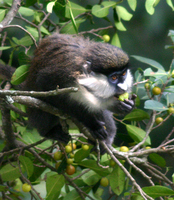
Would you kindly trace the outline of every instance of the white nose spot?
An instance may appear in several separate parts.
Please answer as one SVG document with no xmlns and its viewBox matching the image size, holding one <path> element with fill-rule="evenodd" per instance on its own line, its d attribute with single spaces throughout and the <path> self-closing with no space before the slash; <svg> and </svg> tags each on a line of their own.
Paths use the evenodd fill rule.
<svg viewBox="0 0 174 200">
<path fill-rule="evenodd" d="M 120 83 L 116 85 L 120 88 L 121 88 L 121 89 L 126 91 L 127 89 L 127 85 L 125 81 L 124 83 Z"/>
</svg>

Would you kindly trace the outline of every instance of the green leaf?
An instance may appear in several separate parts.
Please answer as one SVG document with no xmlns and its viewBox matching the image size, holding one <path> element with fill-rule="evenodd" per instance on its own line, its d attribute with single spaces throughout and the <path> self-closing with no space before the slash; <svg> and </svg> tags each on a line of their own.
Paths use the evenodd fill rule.
<svg viewBox="0 0 174 200">
<path fill-rule="evenodd" d="M 32 9 L 21 6 L 18 11 L 21 15 L 28 16 L 33 16 L 34 14 L 34 10 L 32 10 Z"/>
<path fill-rule="evenodd" d="M 0 1 L 0 3 L 4 3 L 10 6 L 12 6 L 12 4 L 13 0 L 2 0 L 4 1 Z"/>
<path fill-rule="evenodd" d="M 113 8 L 115 7 L 117 3 L 112 1 L 105 1 L 100 4 L 102 5 L 94 5 L 92 8 L 92 14 L 97 17 L 100 18 L 106 17 L 109 13 L 109 9 L 112 7 Z"/>
<path fill-rule="evenodd" d="M 172 9 L 174 12 L 174 7 L 172 1 L 173 0 L 166 0 L 167 3 Z"/>
<path fill-rule="evenodd" d="M 11 46 L 2 46 L 4 47 L 0 47 L 0 50 L 7 50 L 13 47 Z"/>
<path fill-rule="evenodd" d="M 26 4 L 25 2 L 26 7 L 34 6 L 35 3 L 37 3 L 37 0 L 26 0 Z"/>
<path fill-rule="evenodd" d="M 80 165 L 90 169 L 94 171 L 101 176 L 106 176 L 110 173 L 110 169 L 107 168 L 107 169 L 102 168 L 98 166 L 95 160 L 93 160 L 87 159 L 89 160 L 84 160 L 84 161 L 77 163 Z"/>
<path fill-rule="evenodd" d="M 144 138 L 146 134 L 146 132 L 142 129 L 132 125 L 128 125 L 127 123 L 126 128 L 128 132 L 128 133 L 133 140 L 137 143 L 141 142 Z M 151 141 L 149 135 L 144 144 L 145 145 L 151 145 Z"/>
<path fill-rule="evenodd" d="M 84 182 L 88 185 L 90 186 L 91 185 L 95 185 L 101 178 L 101 176 L 100 176 L 96 173 L 93 171 L 91 170 L 89 171 L 83 175 L 81 177 Z"/>
<path fill-rule="evenodd" d="M 126 21 L 129 21 L 132 17 L 133 15 L 128 12 L 125 8 L 121 6 L 118 6 L 116 7 L 117 13 L 119 16 L 121 18 Z"/>
<path fill-rule="evenodd" d="M 87 9 L 73 2 L 69 1 L 69 3 L 66 5 L 65 10 L 65 17 L 67 18 L 71 18 L 70 9 L 71 11 L 72 12 L 74 17 L 76 17 L 76 16 L 86 12 L 89 11 Z M 68 4 L 70 3 L 71 5 Z"/>
<path fill-rule="evenodd" d="M 145 193 L 153 198 L 159 198 L 157 197 L 167 196 L 174 195 L 174 191 L 168 188 L 168 187 L 156 185 L 157 186 L 142 187 L 144 188 L 142 188 Z"/>
<path fill-rule="evenodd" d="M 166 162 L 164 158 L 161 156 L 155 153 L 151 153 L 149 156 L 150 159 L 159 166 L 161 167 L 165 167 L 166 166 Z"/>
<path fill-rule="evenodd" d="M 140 121 L 144 119 L 149 119 L 150 118 L 148 113 L 140 109 L 134 109 L 133 111 L 125 116 L 123 120 L 138 121 Z"/>
<path fill-rule="evenodd" d="M 46 183 L 46 187 L 47 193 L 46 200 L 55 199 L 57 199 L 60 193 L 62 187 L 63 187 L 65 183 L 65 179 L 64 179 L 63 175 L 58 175 L 57 173 L 51 176 L 47 177 Z"/>
<path fill-rule="evenodd" d="M 147 64 L 159 70 L 165 71 L 165 70 L 161 64 L 151 59 L 139 56 L 131 56 L 134 58 L 139 61 Z"/>
<path fill-rule="evenodd" d="M 31 62 L 31 58 L 25 54 L 26 53 L 22 51 L 18 53 L 18 60 L 20 65 L 30 64 Z"/>
<path fill-rule="evenodd" d="M 151 15 L 153 15 L 155 11 L 154 7 L 156 2 L 156 0 L 146 0 L 145 5 L 146 11 Z"/>
<path fill-rule="evenodd" d="M 115 33 L 112 38 L 111 44 L 113 45 L 121 48 L 121 45 L 118 34 L 116 33 Z"/>
<path fill-rule="evenodd" d="M 123 191 L 124 190 L 125 180 L 125 174 L 122 170 L 118 165 L 115 165 L 115 166 L 111 174 L 107 176 L 109 180 L 110 185 L 114 193 L 119 196 Z"/>
<path fill-rule="evenodd" d="M 24 132 L 24 133 L 23 137 L 22 137 L 26 143 L 31 144 L 36 142 L 40 140 L 41 140 L 41 136 L 39 134 L 36 130 L 35 128 L 32 132 L 33 133 L 29 132 L 26 132 L 28 131 Z"/>
<path fill-rule="evenodd" d="M 1 177 L 3 181 L 12 181 L 20 177 L 21 175 L 19 169 L 19 168 L 16 162 L 12 162 L 14 163 L 8 164 L 6 165 L 1 168 L 0 173 Z"/>
<path fill-rule="evenodd" d="M 155 72 L 150 68 L 148 68 L 144 70 L 144 76 L 150 76 L 154 77 L 159 78 L 163 76 L 167 76 L 167 73 L 166 72 L 162 70 L 157 70 L 159 71 Z"/>
<path fill-rule="evenodd" d="M 166 106 L 159 102 L 154 100 L 149 100 L 145 101 L 144 109 L 145 107 L 145 109 L 149 109 L 159 111 L 163 111 L 168 110 L 167 106 Z"/>
<path fill-rule="evenodd" d="M 23 65 L 19 67 L 18 67 L 12 76 L 11 82 L 13 85 L 17 85 L 23 82 L 26 78 L 28 74 L 29 68 L 29 66 L 27 65 Z"/>
<path fill-rule="evenodd" d="M 174 93 L 174 85 L 172 85 L 167 87 L 166 87 L 164 91 L 165 92 L 169 92 Z"/>
<path fill-rule="evenodd" d="M 135 11 L 137 6 L 137 0 L 127 0 L 130 7 L 133 11 Z"/>
<path fill-rule="evenodd" d="M 46 7 L 47 12 L 52 13 L 53 8 L 55 4 L 55 0 L 54 2 L 49 2 Z"/>
<path fill-rule="evenodd" d="M 33 165 L 32 161 L 27 157 L 23 156 L 19 156 L 19 159 L 22 164 L 24 169 L 27 173 L 28 177 L 32 177 L 31 176 L 33 173 L 34 168 Z"/>
<path fill-rule="evenodd" d="M 55 6 L 53 8 L 54 12 L 57 16 L 57 17 L 61 18 L 59 19 L 65 18 L 65 14 L 66 6 L 67 2 L 64 0 L 60 0 L 55 2 Z"/>
<path fill-rule="evenodd" d="M 69 23 L 61 29 L 60 33 L 77 34 L 76 33 L 76 32 L 72 23 L 73 22 Z M 76 24 L 77 28 L 78 29 L 81 23 L 82 23 L 87 19 L 83 17 L 84 18 L 80 18 L 76 20 Z M 66 23 L 61 23 L 58 25 L 62 26 Z"/>
<path fill-rule="evenodd" d="M 12 38 L 13 41 L 18 45 L 29 46 L 33 44 L 33 42 L 30 36 L 26 35 L 28 36 L 25 36 L 19 40 L 17 38 L 13 37 Z"/>
<path fill-rule="evenodd" d="M 77 163 L 88 157 L 92 148 L 91 144 L 90 147 L 87 151 L 86 151 L 82 149 L 82 148 L 76 151 L 74 158 L 75 162 L 77 162 Z"/>
<path fill-rule="evenodd" d="M 50 32 L 43 26 L 40 27 L 41 32 L 47 35 L 50 35 Z"/>
<path fill-rule="evenodd" d="M 63 199 L 64 200 L 82 200 L 81 196 L 79 194 L 76 190 L 77 189 L 74 189 L 70 191 Z M 86 192 L 84 193 L 89 193 L 91 189 L 91 187 L 85 187 L 87 188 L 83 188 L 82 191 Z"/>
<path fill-rule="evenodd" d="M 127 30 L 124 26 L 121 21 L 116 21 L 115 24 L 116 28 L 121 31 L 126 31 Z"/>
<path fill-rule="evenodd" d="M 0 22 L 3 20 L 6 12 L 6 9 L 0 9 Z"/>
<path fill-rule="evenodd" d="M 0 185 L 0 191 L 4 191 L 2 192 L 7 191 L 9 190 L 8 186 Z"/>
<path fill-rule="evenodd" d="M 151 59 L 146 58 L 139 56 L 131 56 L 134 58 L 140 61 L 141 62 L 142 62 L 151 66 L 157 69 L 157 72 L 152 71 L 152 69 L 151 68 L 147 68 L 144 72 L 144 76 L 149 76 L 158 77 L 158 78 L 162 76 L 167 76 L 167 74 L 165 70 L 161 64 Z"/>
<path fill-rule="evenodd" d="M 35 28 L 31 28 L 33 27 L 26 26 L 27 31 L 29 31 L 33 37 L 37 40 L 38 40 L 39 36 L 38 30 Z"/>
<path fill-rule="evenodd" d="M 70 7 L 69 13 L 70 11 L 70 16 L 74 29 L 76 32 L 77 34 L 78 32 L 78 31 L 75 19 L 74 20 L 74 16 L 72 10 L 70 1 L 68 2 Z"/>
</svg>

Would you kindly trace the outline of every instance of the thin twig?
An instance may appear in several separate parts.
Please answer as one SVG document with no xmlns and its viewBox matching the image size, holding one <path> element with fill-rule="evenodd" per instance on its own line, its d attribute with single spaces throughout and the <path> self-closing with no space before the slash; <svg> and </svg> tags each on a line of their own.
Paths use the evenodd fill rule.
<svg viewBox="0 0 174 200">
<path fill-rule="evenodd" d="M 14 0 L 11 7 L 9 11 L 3 20 L 0 24 L 0 31 L 1 33 L 5 26 L 6 26 L 10 24 L 16 15 L 18 11 L 18 10 L 20 7 L 22 0 Z"/>
<path fill-rule="evenodd" d="M 153 198 L 152 198 L 145 193 L 137 183 L 135 180 L 127 170 L 119 161 L 113 154 L 112 152 L 104 142 L 101 142 L 102 146 L 106 149 L 107 152 L 116 163 L 123 171 L 126 175 L 131 181 L 132 183 L 137 189 L 140 193 L 142 197 L 146 200 L 148 199 L 153 200 Z"/>
<path fill-rule="evenodd" d="M 35 39 L 30 32 L 23 28 L 22 26 L 18 25 L 8 25 L 3 27 L 4 29 L 9 28 L 17 28 L 21 29 L 29 35 L 33 41 L 35 45 L 35 47 L 37 47 L 37 43 Z"/>
</svg>

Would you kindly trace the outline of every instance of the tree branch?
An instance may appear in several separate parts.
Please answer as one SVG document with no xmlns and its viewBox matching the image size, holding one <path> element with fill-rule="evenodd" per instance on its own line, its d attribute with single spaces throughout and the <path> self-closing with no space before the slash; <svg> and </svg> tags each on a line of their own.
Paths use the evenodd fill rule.
<svg viewBox="0 0 174 200">
<path fill-rule="evenodd" d="M 9 25 L 16 15 L 18 11 L 18 10 L 20 7 L 22 0 L 13 0 L 13 3 L 9 11 L 4 19 L 0 24 L 0 32 L 2 32 L 3 28 L 8 25 Z"/>
</svg>

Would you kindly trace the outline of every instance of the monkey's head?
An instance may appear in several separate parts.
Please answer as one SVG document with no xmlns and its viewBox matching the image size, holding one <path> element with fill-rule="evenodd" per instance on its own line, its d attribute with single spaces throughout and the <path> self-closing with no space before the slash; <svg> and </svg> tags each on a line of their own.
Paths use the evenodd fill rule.
<svg viewBox="0 0 174 200">
<path fill-rule="evenodd" d="M 117 47 L 113 46 L 109 44 L 103 43 L 92 42 L 87 54 L 86 58 L 86 62 L 83 66 L 84 73 L 80 76 L 78 80 L 79 84 L 86 88 L 87 91 L 90 92 L 89 99 L 97 104 L 102 107 L 110 110 L 114 112 L 120 113 L 129 112 L 132 108 L 134 104 L 132 100 L 126 100 L 121 103 L 118 99 L 119 95 L 126 92 L 131 93 L 133 79 L 131 73 L 129 69 L 129 58 L 127 54 L 121 49 Z M 96 102 L 94 97 L 93 99 L 91 93 L 97 100 Z M 88 98 L 88 95 L 85 96 Z"/>
</svg>

